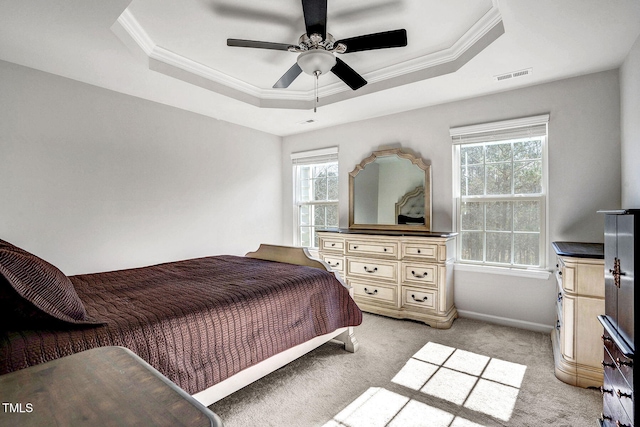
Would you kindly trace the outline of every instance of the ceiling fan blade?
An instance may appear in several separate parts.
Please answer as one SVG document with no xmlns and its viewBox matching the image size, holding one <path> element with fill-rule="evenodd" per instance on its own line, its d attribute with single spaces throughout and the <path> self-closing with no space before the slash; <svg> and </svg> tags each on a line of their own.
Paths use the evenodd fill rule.
<svg viewBox="0 0 640 427">
<path fill-rule="evenodd" d="M 327 0 L 302 0 L 303 11 L 307 35 L 310 36 L 315 33 L 320 34 L 324 40 L 326 36 L 327 8 Z"/>
<path fill-rule="evenodd" d="M 369 50 L 399 47 L 403 47 L 407 45 L 407 34 L 405 29 L 396 30 L 376 33 L 339 40 L 336 44 L 341 43 L 347 47 L 346 53 Z"/>
<path fill-rule="evenodd" d="M 356 90 L 367 84 L 367 81 L 359 74 L 339 58 L 336 58 L 336 62 L 335 66 L 330 70 L 351 88 L 351 89 Z"/>
<path fill-rule="evenodd" d="M 290 44 L 278 43 L 259 41 L 246 40 L 238 39 L 227 39 L 227 46 L 257 48 L 275 50 L 279 50 L 288 51 Z"/>
<path fill-rule="evenodd" d="M 301 67 L 296 63 L 274 84 L 273 88 L 287 88 L 298 76 L 302 71 Z"/>
</svg>

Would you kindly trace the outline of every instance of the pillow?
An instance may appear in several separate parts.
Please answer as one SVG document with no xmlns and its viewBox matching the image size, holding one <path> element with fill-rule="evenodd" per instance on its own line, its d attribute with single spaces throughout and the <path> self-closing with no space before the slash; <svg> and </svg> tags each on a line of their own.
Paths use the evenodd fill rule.
<svg viewBox="0 0 640 427">
<path fill-rule="evenodd" d="M 0 306 L 8 317 L 9 322 L 14 325 L 23 323 L 27 326 L 31 326 L 55 319 L 74 324 L 93 324 L 100 323 L 88 317 L 84 306 L 68 277 L 54 266 L 34 255 L 7 242 L 0 239 Z"/>
</svg>

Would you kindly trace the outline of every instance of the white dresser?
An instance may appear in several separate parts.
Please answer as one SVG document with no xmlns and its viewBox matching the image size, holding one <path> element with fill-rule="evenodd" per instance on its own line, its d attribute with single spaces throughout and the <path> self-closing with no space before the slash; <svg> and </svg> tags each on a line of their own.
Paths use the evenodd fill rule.
<svg viewBox="0 0 640 427">
<path fill-rule="evenodd" d="M 553 242 L 552 244 L 557 254 L 556 276 L 557 286 L 557 316 L 556 327 L 552 332 L 552 342 L 554 354 L 555 374 L 557 378 L 569 384 L 582 387 L 599 387 L 603 384 L 602 349 L 602 328 L 596 316 L 604 314 L 605 309 L 604 260 L 602 244 L 564 242 Z"/>
<path fill-rule="evenodd" d="M 441 233 L 419 232 L 394 233 L 380 231 L 343 230 L 335 232 L 319 232 L 319 256 L 332 267 L 354 289 L 354 299 L 362 310 L 395 318 L 412 319 L 421 321 L 435 328 L 449 328 L 457 315 L 453 295 L 453 266 L 455 251 L 455 233 Z"/>
</svg>

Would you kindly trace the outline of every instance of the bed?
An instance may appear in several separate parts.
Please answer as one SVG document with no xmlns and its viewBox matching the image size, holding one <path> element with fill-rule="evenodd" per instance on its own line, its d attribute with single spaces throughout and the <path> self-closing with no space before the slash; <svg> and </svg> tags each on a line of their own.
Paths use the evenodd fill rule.
<svg viewBox="0 0 640 427">
<path fill-rule="evenodd" d="M 116 345 L 128 348 L 207 406 L 332 339 L 340 339 L 348 352 L 358 350 L 352 327 L 361 324 L 362 314 L 351 297 L 351 292 L 323 261 L 311 259 L 306 249 L 265 245 L 243 257 L 226 255 L 193 259 L 139 268 L 67 277 L 53 265 L 7 242 L 0 240 L 0 310 L 5 314 L 0 333 L 0 375 L 96 347 Z"/>
<path fill-rule="evenodd" d="M 425 205 L 424 186 L 419 186 L 414 189 L 406 193 L 395 205 L 395 209 L 397 224 L 416 225 L 425 225 Z"/>
</svg>

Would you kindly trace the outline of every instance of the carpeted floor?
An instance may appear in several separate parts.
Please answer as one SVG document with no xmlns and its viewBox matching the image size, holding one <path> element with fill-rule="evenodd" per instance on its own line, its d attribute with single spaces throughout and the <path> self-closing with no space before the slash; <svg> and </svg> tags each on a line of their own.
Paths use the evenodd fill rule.
<svg viewBox="0 0 640 427">
<path fill-rule="evenodd" d="M 456 320 L 450 330 L 437 330 L 418 322 L 397 320 L 365 313 L 363 323 L 355 332 L 361 347 L 355 354 L 347 353 L 337 343 L 328 343 L 279 370 L 209 407 L 222 418 L 226 427 L 277 426 L 338 426 L 359 427 L 420 425 L 434 427 L 548 426 L 593 427 L 602 409 L 600 391 L 573 387 L 556 379 L 553 372 L 553 355 L 549 335 L 461 318 Z"/>
</svg>

